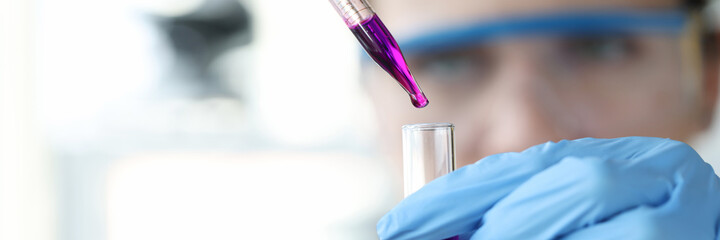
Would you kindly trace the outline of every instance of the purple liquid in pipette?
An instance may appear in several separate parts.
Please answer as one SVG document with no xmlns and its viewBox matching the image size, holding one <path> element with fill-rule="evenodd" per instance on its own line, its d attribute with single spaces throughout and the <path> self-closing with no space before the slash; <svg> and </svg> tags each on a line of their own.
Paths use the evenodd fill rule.
<svg viewBox="0 0 720 240">
<path fill-rule="evenodd" d="M 386 71 L 396 79 L 399 84 L 403 87 L 410 96 L 412 102 L 415 107 L 420 108 L 427 106 L 429 102 L 413 77 L 395 40 L 376 14 L 369 19 L 357 25 L 349 27 L 350 29 L 373 60 L 377 63 Z"/>
</svg>

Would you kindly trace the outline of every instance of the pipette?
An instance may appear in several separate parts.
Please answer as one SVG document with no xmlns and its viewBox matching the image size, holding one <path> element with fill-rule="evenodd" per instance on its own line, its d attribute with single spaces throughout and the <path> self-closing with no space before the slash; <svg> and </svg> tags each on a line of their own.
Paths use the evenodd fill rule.
<svg viewBox="0 0 720 240">
<path fill-rule="evenodd" d="M 395 40 L 377 15 L 365 0 L 329 0 L 343 19 L 351 31 L 356 37 L 368 54 L 374 61 L 394 78 L 405 90 L 409 95 L 414 106 L 420 108 L 427 106 L 429 102 L 410 72 L 405 60 Z"/>
</svg>

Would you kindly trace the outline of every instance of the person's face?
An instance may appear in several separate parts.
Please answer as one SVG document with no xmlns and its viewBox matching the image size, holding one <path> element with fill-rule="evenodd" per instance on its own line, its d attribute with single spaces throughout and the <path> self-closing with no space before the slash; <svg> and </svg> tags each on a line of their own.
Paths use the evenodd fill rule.
<svg viewBox="0 0 720 240">
<path fill-rule="evenodd" d="M 706 116 L 712 107 L 703 97 L 704 81 L 695 75 L 689 75 L 679 36 L 651 34 L 568 39 L 555 36 L 510 39 L 475 45 L 460 49 L 418 54 L 406 54 L 406 59 L 415 77 L 431 102 L 425 109 L 415 109 L 410 103 L 408 97 L 389 75 L 373 64 L 366 64 L 367 84 L 376 107 L 385 145 L 395 159 L 400 157 L 400 127 L 405 124 L 428 122 L 450 122 L 456 125 L 456 144 L 458 167 L 472 163 L 488 155 L 502 152 L 517 151 L 546 141 L 587 137 L 607 138 L 638 135 L 663 137 L 685 140 L 705 127 Z M 492 0 L 477 1 L 459 0 L 436 1 L 416 0 L 373 1 L 376 11 L 396 37 L 421 33 L 427 29 L 437 29 L 467 22 L 503 16 L 572 9 L 671 9 L 678 5 L 675 1 L 657 0 L 628 1 L 624 0 L 588 0 L 514 1 Z"/>
</svg>

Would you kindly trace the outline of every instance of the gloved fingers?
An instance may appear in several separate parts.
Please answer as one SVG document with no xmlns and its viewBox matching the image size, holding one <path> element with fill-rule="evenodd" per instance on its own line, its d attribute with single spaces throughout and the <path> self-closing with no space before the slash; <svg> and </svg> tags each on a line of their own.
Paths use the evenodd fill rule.
<svg viewBox="0 0 720 240">
<path fill-rule="evenodd" d="M 688 172 L 706 165 L 693 149 L 684 143 L 668 140 L 664 140 L 624 158 L 610 158 L 593 156 L 587 157 L 566 157 L 557 164 L 538 174 L 517 188 L 509 195 L 501 200 L 484 215 L 484 225 L 475 233 L 474 238 L 481 239 L 513 238 L 524 239 L 551 239 L 581 228 L 593 225 L 619 213 L 640 206 L 657 206 L 666 202 L 677 186 L 687 180 L 681 176 L 686 176 Z M 698 182 L 696 186 L 703 186 L 708 182 Z"/>
<path fill-rule="evenodd" d="M 516 189 L 487 212 L 484 217 L 484 225 L 474 234 L 473 239 L 552 239 L 576 229 L 599 222 L 603 219 L 627 209 L 646 204 L 658 204 L 666 200 L 672 188 L 672 180 L 667 176 L 656 176 L 641 172 L 629 171 L 621 166 L 624 160 L 615 161 L 593 157 L 578 158 L 568 156 L 559 163 L 536 175 Z"/>
<path fill-rule="evenodd" d="M 695 185 L 692 180 L 681 183 L 672 194 L 670 200 L 660 206 L 641 206 L 608 219 L 601 223 L 569 233 L 563 239 L 651 239 L 719 239 L 718 226 L 720 222 L 720 191 L 717 177 L 713 175 L 714 179 L 710 179 L 709 185 Z M 698 173 L 700 181 L 708 175 L 702 173 Z"/>
<path fill-rule="evenodd" d="M 661 216 L 651 207 L 646 206 L 642 206 L 623 213 L 606 221 L 568 234 L 562 238 L 568 240 L 616 239 L 655 239 L 659 240 L 668 239 L 691 239 L 689 238 L 674 238 L 670 233 L 672 233 L 668 227 L 674 227 L 663 223 L 665 217 Z"/>
<path fill-rule="evenodd" d="M 653 138 L 631 137 L 619 139 L 593 139 L 589 138 L 570 141 L 564 140 L 556 143 L 550 142 L 534 146 L 520 153 L 505 153 L 489 156 L 472 165 L 463 168 L 435 180 L 405 199 L 379 221 L 377 225 L 378 236 L 382 239 L 440 239 L 473 231 L 479 227 L 481 218 L 493 205 L 531 177 L 556 163 L 563 157 L 568 155 L 583 156 L 593 156 L 606 155 L 611 157 L 626 158 L 653 146 L 652 145 L 666 140 Z"/>
<path fill-rule="evenodd" d="M 580 229 L 591 229 L 599 225 L 608 224 L 613 227 L 589 231 L 600 236 L 619 233 L 618 237 L 625 239 L 658 239 L 644 237 L 661 227 L 664 233 L 661 237 L 673 236 L 669 233 L 682 233 L 674 236 L 696 236 L 691 239 L 712 239 L 720 212 L 720 181 L 709 166 L 687 145 L 676 142 L 669 142 L 651 150 L 652 154 L 639 154 L 630 159 L 618 160 L 589 157 L 582 158 L 568 157 L 527 181 L 489 210 L 484 217 L 484 225 L 474 234 L 473 239 L 553 239 Z M 622 213 L 632 209 L 629 214 Z"/>
<path fill-rule="evenodd" d="M 718 236 L 715 227 L 707 227 L 708 223 L 712 221 L 687 219 L 682 217 L 678 218 L 675 214 L 669 214 L 655 208 L 646 206 L 642 206 L 637 208 L 623 213 L 605 222 L 575 231 L 567 235 L 562 239 L 571 240 L 608 239 L 655 239 L 659 240 L 666 239 L 716 239 Z M 684 219 L 688 221 L 680 220 Z"/>
<path fill-rule="evenodd" d="M 570 141 L 551 142 L 535 146 L 520 153 L 507 153 L 490 156 L 473 165 L 465 167 L 435 180 L 404 200 L 379 221 L 377 227 L 378 234 L 381 239 L 441 239 L 476 230 L 483 221 L 486 226 L 490 221 L 484 218 L 485 213 L 493 206 L 534 176 L 567 156 L 581 158 L 602 156 L 606 159 L 630 159 L 623 166 L 645 165 L 633 169 L 644 169 L 662 176 L 672 175 L 673 168 L 677 166 L 686 152 L 666 150 L 676 145 L 687 146 L 681 143 L 665 139 L 640 137 L 629 137 L 616 139 L 593 139 L 589 138 Z M 545 204 L 552 203 L 562 204 L 562 198 L 552 200 L 556 190 L 544 191 L 545 185 L 537 187 L 536 193 L 528 189 L 520 192 L 516 200 L 507 202 L 514 204 L 519 200 L 536 201 L 529 198 L 522 198 L 526 195 L 545 198 Z M 659 154 L 666 156 L 669 160 L 652 162 L 643 160 Z M 555 181 L 543 180 L 554 184 L 555 189 L 561 188 L 562 183 L 574 186 L 572 181 Z M 563 172 L 557 173 L 558 178 L 574 171 L 565 166 Z M 525 219 L 514 219 L 518 222 L 528 221 L 532 215 Z M 565 191 L 565 197 L 571 196 L 573 191 Z M 656 186 L 649 180 L 640 183 Z M 500 217 L 503 211 L 498 211 L 496 219 Z M 536 208 L 524 203 L 518 202 L 530 208 Z M 585 189 L 579 185 L 572 189 Z M 596 184 L 605 184 L 602 180 Z M 658 191 L 654 187 L 652 192 Z"/>
<path fill-rule="evenodd" d="M 520 153 L 506 153 L 489 156 L 475 164 L 461 168 L 428 184 L 417 192 L 409 196 L 383 217 L 377 224 L 377 231 L 380 239 L 442 239 L 472 231 L 477 228 L 483 214 L 496 202 L 532 176 L 553 164 L 552 159 L 539 157 L 535 152 L 541 152 L 543 145 L 539 145 Z M 566 141 L 558 143 L 547 144 L 567 144 Z"/>
</svg>

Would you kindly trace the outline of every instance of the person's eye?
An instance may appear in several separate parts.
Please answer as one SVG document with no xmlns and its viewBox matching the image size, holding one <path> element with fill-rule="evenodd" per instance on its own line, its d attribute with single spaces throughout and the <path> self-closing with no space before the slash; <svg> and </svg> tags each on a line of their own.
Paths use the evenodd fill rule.
<svg viewBox="0 0 720 240">
<path fill-rule="evenodd" d="M 634 57 L 636 53 L 636 44 L 630 36 L 599 35 L 599 36 L 578 37 L 564 40 L 562 43 L 562 48 L 566 55 L 568 57 L 575 60 L 586 61 L 619 61 L 628 59 Z"/>
<path fill-rule="evenodd" d="M 415 59 L 414 66 L 422 73 L 427 76 L 431 76 L 435 79 L 439 79 L 447 83 L 466 81 L 478 78 L 482 78 L 487 72 L 489 62 L 483 54 L 471 51 L 460 52 L 459 50 L 454 52 L 447 52 L 430 54 Z"/>
</svg>

